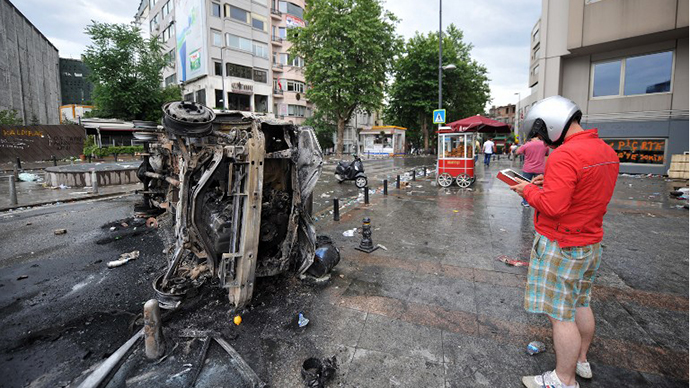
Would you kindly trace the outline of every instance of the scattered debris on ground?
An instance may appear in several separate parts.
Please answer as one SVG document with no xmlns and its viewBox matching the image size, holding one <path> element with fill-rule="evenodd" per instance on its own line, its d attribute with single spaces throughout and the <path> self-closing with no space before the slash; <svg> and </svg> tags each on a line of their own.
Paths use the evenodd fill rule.
<svg viewBox="0 0 690 388">
<path fill-rule="evenodd" d="M 121 266 L 132 260 L 136 260 L 139 256 L 139 252 L 140 251 L 136 250 L 131 252 L 121 254 L 118 260 L 111 261 L 107 263 L 107 267 L 109 268 L 113 268 Z"/>
<path fill-rule="evenodd" d="M 54 235 L 62 235 L 67 233 L 67 230 L 65 229 L 57 229 L 55 230 L 54 231 Z"/>
<path fill-rule="evenodd" d="M 529 262 L 510 257 L 505 255 L 502 255 L 497 258 L 497 260 L 502 262 L 506 264 L 507 265 L 516 267 L 529 266 Z"/>
<path fill-rule="evenodd" d="M 546 347 L 544 343 L 539 341 L 531 341 L 527 346 L 526 350 L 528 354 L 533 355 L 540 353 L 545 351 Z"/>
</svg>

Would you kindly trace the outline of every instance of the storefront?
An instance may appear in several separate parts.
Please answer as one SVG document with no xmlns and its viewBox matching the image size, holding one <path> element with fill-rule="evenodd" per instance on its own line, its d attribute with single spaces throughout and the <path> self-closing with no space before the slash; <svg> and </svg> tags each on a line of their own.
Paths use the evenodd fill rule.
<svg viewBox="0 0 690 388">
<path fill-rule="evenodd" d="M 405 134 L 406 128 L 394 126 L 374 126 L 370 129 L 359 131 L 359 153 L 363 155 L 398 156 L 405 155 Z"/>
</svg>

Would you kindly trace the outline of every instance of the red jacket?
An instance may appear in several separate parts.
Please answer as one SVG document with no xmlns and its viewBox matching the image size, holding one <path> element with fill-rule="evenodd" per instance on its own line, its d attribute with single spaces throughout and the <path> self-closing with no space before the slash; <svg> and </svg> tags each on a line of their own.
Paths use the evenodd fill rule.
<svg viewBox="0 0 690 388">
<path fill-rule="evenodd" d="M 557 241 L 561 248 L 589 245 L 601 242 L 603 235 L 603 218 L 613 194 L 619 170 L 619 159 L 615 151 L 608 145 L 599 139 L 597 129 L 592 129 L 575 134 L 565 140 L 548 158 L 545 171 L 543 188 L 531 184 L 526 186 L 523 193 L 526 200 L 535 210 L 534 222 L 536 231 L 553 241 Z"/>
</svg>

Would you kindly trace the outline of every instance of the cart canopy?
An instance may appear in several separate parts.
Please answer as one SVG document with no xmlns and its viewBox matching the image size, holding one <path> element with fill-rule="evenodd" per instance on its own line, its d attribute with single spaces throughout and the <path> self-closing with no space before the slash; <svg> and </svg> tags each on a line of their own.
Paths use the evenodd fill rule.
<svg viewBox="0 0 690 388">
<path fill-rule="evenodd" d="M 446 125 L 451 129 L 443 129 L 438 131 L 438 133 L 476 132 L 479 133 L 511 133 L 511 126 L 508 124 L 484 117 L 480 115 L 472 116 L 450 123 Z"/>
</svg>

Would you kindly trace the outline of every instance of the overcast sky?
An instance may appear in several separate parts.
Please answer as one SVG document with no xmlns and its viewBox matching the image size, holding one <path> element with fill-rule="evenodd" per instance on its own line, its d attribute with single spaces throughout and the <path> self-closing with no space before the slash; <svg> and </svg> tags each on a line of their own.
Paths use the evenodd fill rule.
<svg viewBox="0 0 690 388">
<path fill-rule="evenodd" d="M 520 91 L 523 98 L 529 93 L 528 78 L 530 33 L 541 12 L 541 0 L 446 0 L 443 5 L 443 27 L 453 23 L 465 33 L 465 40 L 473 44 L 472 56 L 488 68 L 492 99 L 491 104 L 498 106 L 516 102 L 518 97 L 513 94 Z M 78 58 L 90 42 L 83 31 L 90 20 L 114 23 L 130 23 L 139 6 L 140 0 L 75 0 L 65 1 L 43 0 L 10 0 L 59 50 L 60 56 Z M 385 0 L 387 8 L 401 19 L 397 31 L 407 39 L 417 31 L 424 33 L 438 30 L 438 0 Z"/>
</svg>

